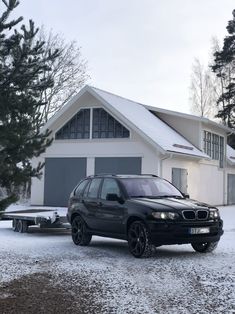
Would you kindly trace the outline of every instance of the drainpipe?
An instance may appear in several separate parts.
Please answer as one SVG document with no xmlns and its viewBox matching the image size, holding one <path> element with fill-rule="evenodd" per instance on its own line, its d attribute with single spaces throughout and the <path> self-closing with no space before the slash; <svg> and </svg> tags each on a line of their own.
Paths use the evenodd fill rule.
<svg viewBox="0 0 235 314">
<path fill-rule="evenodd" d="M 162 158 L 160 158 L 160 177 L 162 177 L 162 173 L 163 171 L 162 172 L 163 161 L 167 160 L 168 159 L 172 159 L 173 155 L 172 153 L 169 154 L 168 152 L 168 155 L 167 155 Z"/>
<path fill-rule="evenodd" d="M 226 194 L 226 171 L 225 164 L 226 164 L 224 160 L 223 176 L 223 204 L 226 205 L 227 203 L 226 196 L 225 198 Z"/>
<path fill-rule="evenodd" d="M 224 159 L 223 172 L 223 201 L 224 205 L 227 205 L 227 201 L 226 194 L 227 194 L 226 187 L 227 178 L 226 176 L 227 160 L 227 151 L 226 146 L 228 145 L 227 143 L 227 139 L 229 135 L 234 134 L 234 132 L 231 132 L 227 134 L 226 142 L 225 145 L 224 149 L 225 149 Z"/>
</svg>

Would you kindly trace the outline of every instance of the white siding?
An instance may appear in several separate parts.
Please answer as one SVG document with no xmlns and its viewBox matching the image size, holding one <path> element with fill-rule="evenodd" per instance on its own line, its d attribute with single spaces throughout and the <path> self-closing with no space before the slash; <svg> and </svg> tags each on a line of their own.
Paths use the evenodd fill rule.
<svg viewBox="0 0 235 314">
<path fill-rule="evenodd" d="M 213 162 L 209 163 L 195 161 L 191 161 L 186 159 L 175 158 L 173 159 L 166 159 L 163 163 L 163 172 L 162 174 L 165 179 L 171 181 L 172 177 L 172 168 L 184 168 L 188 170 L 188 192 L 191 198 L 214 205 L 220 205 L 224 203 L 223 195 L 224 189 L 223 190 L 224 171 L 218 168 Z"/>
</svg>

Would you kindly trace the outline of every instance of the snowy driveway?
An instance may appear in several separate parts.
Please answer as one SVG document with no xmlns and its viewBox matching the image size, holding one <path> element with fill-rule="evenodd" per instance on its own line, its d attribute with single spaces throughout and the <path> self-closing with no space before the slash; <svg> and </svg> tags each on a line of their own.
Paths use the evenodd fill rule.
<svg viewBox="0 0 235 314">
<path fill-rule="evenodd" d="M 31 231 L 27 234 L 19 234 L 12 231 L 9 222 L 0 221 L 0 313 L 129 313 L 201 313 L 223 313 L 230 314 L 235 313 L 235 206 L 221 208 L 225 232 L 216 251 L 207 255 L 195 253 L 190 245 L 174 246 L 165 246 L 158 248 L 155 257 L 148 259 L 136 259 L 129 254 L 126 242 L 95 237 L 89 247 L 76 247 L 72 242 L 68 231 L 54 232 Z"/>
</svg>

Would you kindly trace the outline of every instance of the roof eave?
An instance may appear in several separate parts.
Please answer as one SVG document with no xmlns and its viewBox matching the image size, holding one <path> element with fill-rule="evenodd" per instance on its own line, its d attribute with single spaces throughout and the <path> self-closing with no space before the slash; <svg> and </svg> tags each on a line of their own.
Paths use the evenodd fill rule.
<svg viewBox="0 0 235 314">
<path fill-rule="evenodd" d="M 201 156 L 187 153 L 179 152 L 172 151 L 168 150 L 167 152 L 171 153 L 171 154 L 179 156 L 183 156 L 191 158 L 199 159 L 200 160 L 202 159 L 211 160 L 211 157 L 207 156 Z"/>
<path fill-rule="evenodd" d="M 210 124 L 214 126 L 218 127 L 222 129 L 228 133 L 234 133 L 235 135 L 235 130 L 221 124 L 215 122 L 207 118 L 193 115 L 170 110 L 156 107 L 146 105 L 142 105 L 147 109 L 153 111 L 157 113 L 163 113 L 180 117 L 196 121 L 203 122 L 206 124 Z"/>
</svg>

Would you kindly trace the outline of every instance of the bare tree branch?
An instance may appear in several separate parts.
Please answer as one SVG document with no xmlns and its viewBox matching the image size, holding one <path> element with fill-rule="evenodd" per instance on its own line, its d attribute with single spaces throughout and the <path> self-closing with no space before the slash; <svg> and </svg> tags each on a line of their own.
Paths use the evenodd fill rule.
<svg viewBox="0 0 235 314">
<path fill-rule="evenodd" d="M 49 118 L 64 106 L 66 102 L 78 92 L 84 85 L 89 78 L 87 71 L 87 61 L 81 57 L 81 47 L 78 46 L 76 41 L 66 43 L 63 37 L 58 34 L 54 34 L 51 32 L 47 35 L 42 26 L 39 36 L 40 40 L 45 42 L 46 52 L 47 53 L 55 47 L 59 48 L 60 56 L 55 61 L 50 64 L 52 71 L 45 71 L 42 77 L 47 78 L 49 74 L 54 83 L 54 85 L 45 90 L 41 96 L 42 101 L 46 104 L 43 107 L 38 109 L 40 113 L 41 117 L 40 121 L 41 125 L 45 124 Z"/>
<path fill-rule="evenodd" d="M 192 113 L 196 114 L 202 117 L 206 117 L 212 119 L 214 118 L 216 111 L 216 103 L 213 82 L 211 72 L 209 68 L 205 69 L 201 62 L 197 59 L 195 59 L 192 68 L 191 82 L 190 91 L 190 95 L 191 109 Z"/>
</svg>

